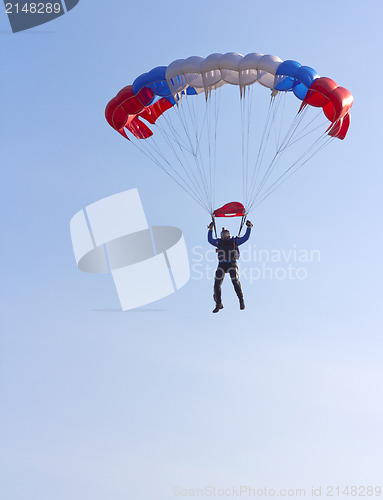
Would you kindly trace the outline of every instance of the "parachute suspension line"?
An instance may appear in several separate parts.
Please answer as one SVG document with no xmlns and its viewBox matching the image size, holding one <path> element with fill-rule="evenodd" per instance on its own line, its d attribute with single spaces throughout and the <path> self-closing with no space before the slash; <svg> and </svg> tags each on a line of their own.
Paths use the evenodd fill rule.
<svg viewBox="0 0 383 500">
<path fill-rule="evenodd" d="M 264 185 L 268 179 L 277 161 L 280 152 L 282 147 L 283 142 L 282 140 L 282 144 L 277 148 L 275 153 L 272 159 L 264 173 L 257 187 L 255 183 L 252 188 L 252 200 L 254 200 L 262 189 Z M 267 137 L 266 142 L 267 143 L 272 129 L 275 129 L 274 123 L 276 118 L 275 109 L 272 109 L 272 118 L 270 122 L 269 129 Z M 262 157 L 261 162 L 263 162 L 264 152 Z"/>
<path fill-rule="evenodd" d="M 212 189 L 212 150 L 211 152 L 212 146 L 212 129 L 211 131 L 212 125 L 212 98 L 210 93 L 210 96 L 206 98 L 207 124 L 207 138 L 208 158 L 209 174 L 210 186 L 211 190 L 210 191 L 210 200 L 212 201 L 213 196 Z M 212 206 L 211 212 L 215 211 Z"/>
<path fill-rule="evenodd" d="M 284 120 L 285 118 L 286 98 L 287 93 L 283 91 L 283 95 L 281 97 L 282 103 L 282 107 L 280 123 L 277 143 L 278 147 L 278 149 L 281 142 L 281 138 L 282 134 Z"/>
<path fill-rule="evenodd" d="M 205 105 L 205 110 L 203 116 L 203 121 L 200 127 L 199 128 L 198 123 L 196 109 L 195 110 L 196 106 L 197 101 L 198 100 L 194 99 L 190 102 L 192 102 L 192 108 L 195 119 L 196 129 L 196 135 L 197 153 L 201 154 L 200 150 L 201 138 L 202 138 L 204 129 L 207 122 L 208 112 L 206 107 Z"/>
<path fill-rule="evenodd" d="M 280 153 L 279 149 L 280 149 L 278 136 L 276 123 L 281 101 L 281 96 L 278 92 L 277 96 L 273 96 L 275 105 L 273 103 L 272 110 L 272 114 L 270 122 L 270 127 L 267 138 L 266 143 L 267 143 L 272 132 L 274 133 L 275 149 L 275 153 L 273 159 L 260 182 L 257 191 L 261 190 L 264 184 L 268 178 L 272 170 L 274 162 L 277 158 L 278 154 Z M 266 145 L 265 147 L 264 153 L 261 160 L 263 164 L 264 155 L 266 150 Z"/>
<path fill-rule="evenodd" d="M 160 129 L 164 134 L 164 136 L 167 141 L 169 146 L 174 153 L 182 168 L 189 180 L 193 183 L 197 190 L 203 191 L 193 169 L 192 168 L 186 169 L 184 163 L 186 162 L 187 165 L 189 165 L 189 161 L 185 152 L 186 151 L 192 154 L 189 148 L 185 146 L 178 141 L 170 134 L 168 138 L 165 130 Z M 183 158 L 182 160 L 172 146 L 172 139 L 176 143 L 179 148 Z M 175 128 L 167 118 L 165 122 L 169 125 L 171 125 L 170 129 L 172 132 Z M 194 178 L 192 180 L 191 174 Z"/>
<path fill-rule="evenodd" d="M 270 176 L 275 169 L 276 166 L 280 157 L 280 153 L 285 149 L 283 140 L 282 143 L 279 147 L 274 155 L 265 171 L 264 175 L 258 184 L 257 187 L 254 185 L 252 196 L 251 206 L 253 206 L 253 203 L 257 198 L 264 187 Z"/>
<path fill-rule="evenodd" d="M 198 185 L 197 192 L 198 190 L 200 199 L 204 199 L 204 205 L 208 208 L 208 198 L 204 192 L 203 177 L 199 175 L 200 180 L 197 179 L 195 169 L 190 168 L 190 171 L 190 175 L 185 167 L 184 163 L 189 164 L 185 155 L 185 151 L 189 153 L 194 157 L 195 155 L 195 148 L 190 139 L 187 126 L 184 121 L 185 117 L 183 112 L 180 112 L 181 105 L 177 103 L 173 108 L 179 113 L 166 114 L 168 115 L 163 114 L 158 122 L 162 124 L 167 124 L 170 134 L 164 128 L 163 131 L 167 137 L 168 146 L 171 147 L 173 153 L 176 157 L 181 166 L 182 169 L 194 186 Z M 183 156 L 183 160 L 176 152 L 175 149 L 170 146 L 172 142 L 176 143 Z M 181 124 L 181 128 L 175 124 L 172 123 L 171 116 L 177 117 Z M 181 136 L 179 131 L 183 129 L 186 136 L 186 141 Z M 194 179 L 194 183 L 191 179 L 191 174 Z M 189 142 L 189 146 L 187 146 L 185 142 Z M 187 184 L 185 179 L 182 180 Z M 198 167 L 197 164 L 197 170 L 199 174 Z"/>
<path fill-rule="evenodd" d="M 273 168 L 279 158 L 278 156 L 278 152 L 277 152 L 272 159 L 263 177 L 259 183 L 257 188 L 254 184 L 250 200 L 250 206 L 251 208 L 253 206 L 254 202 L 262 189 L 267 180 L 270 175 Z M 250 207 L 249 209 L 250 212 Z"/>
<path fill-rule="evenodd" d="M 186 95 L 185 99 L 186 105 L 181 108 L 184 112 L 184 118 L 186 127 L 184 128 L 188 130 L 187 135 L 191 134 L 190 135 L 190 142 L 192 136 L 195 140 L 195 144 L 193 150 L 193 155 L 198 155 L 200 147 L 200 133 L 194 103 L 195 99 L 191 101 Z M 189 121 L 186 116 L 187 112 L 190 117 L 191 131 L 190 133 L 188 126 Z M 207 119 L 205 115 L 202 124 L 201 129 L 203 129 L 204 120 Z M 192 102 L 192 105 L 189 103 Z"/>
<path fill-rule="evenodd" d="M 189 149 L 184 147 L 180 142 L 176 140 L 172 134 L 168 134 L 165 128 L 158 127 L 160 132 L 163 137 L 169 148 L 172 152 L 176 160 L 179 164 L 184 174 L 185 178 L 180 175 L 180 176 L 186 184 L 189 184 L 189 188 L 194 191 L 195 194 L 199 193 L 200 198 L 203 198 L 203 189 L 200 183 L 201 181 L 197 178 L 195 170 L 196 169 L 190 168 L 189 159 L 185 153 L 187 152 L 191 153 Z M 170 122 L 168 119 L 165 123 L 169 126 Z M 170 128 L 170 133 L 174 128 L 172 125 Z M 166 155 L 161 154 L 163 158 L 166 158 Z M 166 162 L 171 165 L 170 161 Z M 205 204 L 207 204 L 207 200 L 205 200 Z M 158 148 L 159 152 L 160 150 L 159 146 Z M 186 181 L 189 180 L 189 183 Z"/>
<path fill-rule="evenodd" d="M 209 127 L 210 111 L 211 106 L 210 99 L 204 106 L 203 120 L 201 124 L 197 118 L 196 107 L 200 100 L 186 97 L 186 105 L 178 105 L 178 113 L 180 122 L 190 145 L 192 155 L 196 164 L 197 170 L 201 179 L 207 202 L 211 207 L 211 211 L 213 211 L 213 205 L 212 201 L 214 197 L 213 192 L 214 184 L 213 180 L 214 176 L 212 172 L 212 157 L 210 156 L 209 162 L 209 172 L 205 167 L 204 158 L 200 147 L 202 135 L 206 126 L 206 134 L 203 135 L 209 134 L 208 141 L 208 145 L 210 148 L 210 154 L 212 153 Z"/>
<path fill-rule="evenodd" d="M 203 171 L 204 177 L 208 192 L 208 198 L 211 210 L 212 213 L 214 209 L 213 194 L 214 181 L 212 172 L 213 168 L 212 162 L 213 161 L 211 130 L 211 124 L 212 120 L 211 116 L 213 112 L 212 109 L 212 101 L 214 95 L 214 102 L 216 102 L 216 93 L 210 92 L 208 97 L 203 101 L 199 101 L 200 106 L 204 102 L 205 110 L 204 119 L 199 132 L 198 139 L 199 156 Z M 201 141 L 204 131 L 206 128 L 206 132 L 204 135 L 207 139 L 208 154 L 207 167 L 205 167 L 205 158 L 200 147 Z M 193 106 L 194 112 L 197 100 L 193 99 Z"/>
<path fill-rule="evenodd" d="M 282 95 L 281 97 L 280 94 L 276 94 L 278 95 L 274 97 L 276 103 L 273 107 L 272 114 L 271 122 L 271 126 L 274 134 L 275 149 L 277 153 L 279 146 L 279 140 L 277 128 L 277 121 L 276 119 L 278 115 L 282 99 Z"/>
<path fill-rule="evenodd" d="M 197 145 L 198 149 L 199 159 L 201 166 L 207 191 L 207 196 L 208 202 L 210 206 L 211 212 L 213 211 L 212 200 L 212 190 L 211 167 L 211 161 L 209 124 L 209 107 L 210 103 L 208 100 L 206 103 L 206 108 L 204 116 L 204 120 L 199 134 L 197 136 Z M 205 123 L 208 136 L 209 155 L 208 162 L 208 167 L 205 167 L 205 162 L 204 157 L 200 148 L 203 131 L 205 127 Z M 194 98 L 193 104 L 193 108 L 195 111 L 194 102 L 196 101 Z"/>
<path fill-rule="evenodd" d="M 131 140 L 132 145 L 138 149 L 142 153 L 152 161 L 171 178 L 190 196 L 205 210 L 209 211 L 206 206 L 200 198 L 195 196 L 194 193 L 182 184 L 182 178 L 180 183 L 177 178 L 172 175 L 153 154 L 140 146 L 133 140 Z M 165 159 L 165 163 L 168 163 Z M 139 139 L 136 140 L 139 141 Z"/>
<path fill-rule="evenodd" d="M 179 101 L 173 109 L 175 110 L 177 116 L 182 128 L 184 131 L 186 138 L 187 142 L 189 143 L 190 153 L 195 156 L 195 147 L 193 147 L 193 144 L 191 140 L 191 134 L 188 127 L 188 122 L 186 118 L 186 108 L 182 102 L 183 101 Z M 183 99 L 185 100 L 187 99 L 186 95 Z M 177 129 L 177 127 L 174 128 Z"/>
<path fill-rule="evenodd" d="M 191 122 L 193 126 L 195 133 L 196 141 L 196 145 L 198 142 L 198 123 L 195 106 L 195 100 L 194 98 L 191 102 L 191 107 L 190 105 L 190 101 L 186 94 L 185 98 L 188 108 L 189 113 L 191 117 Z"/>
<path fill-rule="evenodd" d="M 193 190 L 196 194 L 201 191 L 198 179 L 196 178 L 194 170 L 190 168 L 186 168 L 185 164 L 189 166 L 189 162 L 184 149 L 182 145 L 178 141 L 174 141 L 176 145 L 179 148 L 180 154 L 178 154 L 176 148 L 172 142 L 172 136 L 167 134 L 165 129 L 164 131 L 161 127 L 158 127 L 159 131 L 173 153 L 176 159 L 180 165 L 184 173 L 189 180 L 194 189 Z M 185 150 L 189 151 L 188 149 Z M 169 123 L 169 121 L 166 122 Z"/>
<path fill-rule="evenodd" d="M 217 155 L 217 145 L 218 125 L 218 121 L 220 109 L 221 95 L 221 89 L 218 89 L 214 103 L 214 139 L 213 158 L 212 181 L 212 206 L 215 207 L 216 185 L 216 177 Z"/>
<path fill-rule="evenodd" d="M 243 90 L 240 88 L 239 98 L 240 96 L 241 122 L 242 148 L 242 179 L 243 201 L 244 205 L 247 206 L 247 189 L 249 173 L 249 155 L 250 133 L 251 108 L 252 96 L 252 87 L 250 86 Z"/>
<path fill-rule="evenodd" d="M 288 146 L 298 127 L 304 118 L 307 107 L 303 112 L 297 114 L 276 151 L 267 168 L 262 178 L 256 187 L 256 183 L 253 184 L 252 189 L 250 205 L 253 206 L 255 201 L 258 197 L 275 168 L 280 156 L 279 156 Z M 273 113 L 273 119 L 270 126 L 271 128 L 277 117 L 277 113 Z"/>
<path fill-rule="evenodd" d="M 247 172 L 246 167 L 246 156 L 245 152 L 246 146 L 246 138 L 245 131 L 246 125 L 245 102 L 245 97 L 242 93 L 242 90 L 240 86 L 239 100 L 240 98 L 241 120 L 241 128 L 242 150 L 242 198 L 246 207 L 246 202 L 245 187 L 247 182 L 246 175 Z"/>
<path fill-rule="evenodd" d="M 214 93 L 211 92 L 206 102 L 207 110 L 207 133 L 209 164 L 209 176 L 211 191 L 211 198 L 212 212 L 213 212 L 215 204 L 216 163 L 217 159 L 217 133 L 219 110 L 221 91 L 220 89 L 214 89 Z"/>
<path fill-rule="evenodd" d="M 254 192 L 257 185 L 257 181 L 261 168 L 266 149 L 271 130 L 273 111 L 276 96 L 271 96 L 265 123 L 263 130 L 261 141 L 259 147 L 255 164 L 253 170 L 249 186 L 249 190 L 248 201 L 250 206 L 254 197 Z"/>
<path fill-rule="evenodd" d="M 269 141 L 272 125 L 272 121 L 275 102 L 276 97 L 272 96 L 270 99 L 269 108 L 267 113 L 266 122 L 264 127 L 260 146 L 259 147 L 257 158 L 254 169 L 252 179 L 250 184 L 251 194 L 255 188 L 258 178 L 261 172 L 261 169 L 266 151 L 266 147 Z"/>
<path fill-rule="evenodd" d="M 169 161 L 163 153 L 160 148 L 157 144 L 153 136 L 151 137 L 152 141 L 151 142 L 147 142 L 148 148 L 152 148 L 155 152 L 162 160 L 166 165 L 168 165 L 171 170 L 168 170 L 168 173 L 174 180 L 177 176 L 179 184 L 182 183 L 186 185 L 189 192 L 193 193 L 194 196 L 200 200 L 204 207 L 208 210 L 208 206 L 198 190 L 192 189 L 192 188 Z M 170 173 L 172 170 L 173 174 Z"/>
<path fill-rule="evenodd" d="M 169 138 L 179 145 L 180 148 L 182 148 L 192 154 L 192 152 L 190 148 L 186 143 L 178 132 L 177 127 L 173 125 L 172 121 L 170 120 L 166 113 L 163 113 L 155 125 L 159 126 L 159 123 L 163 123 L 167 125 L 168 129 L 172 132 L 169 134 Z"/>
<path fill-rule="evenodd" d="M 301 112 L 297 113 L 290 127 L 286 133 L 277 151 L 278 154 L 284 150 L 290 142 L 292 138 L 297 130 L 300 124 L 303 120 L 307 112 L 308 108 L 306 106 Z"/>
<path fill-rule="evenodd" d="M 210 199 L 208 185 L 204 168 L 203 159 L 201 156 L 199 145 L 199 140 L 198 127 L 194 126 L 194 131 L 190 130 L 188 123 L 193 121 L 187 119 L 186 114 L 192 115 L 190 109 L 188 97 L 184 97 L 187 103 L 187 106 L 182 105 L 177 107 L 177 112 L 191 148 L 195 164 L 200 177 L 201 178 L 202 190 L 204 194 L 207 206 L 211 205 L 210 204 Z M 206 116 L 205 115 L 202 125 L 203 129 L 206 117 Z M 193 144 L 192 139 L 195 135 L 195 145 Z"/>
<path fill-rule="evenodd" d="M 322 115 L 322 111 L 320 110 L 314 118 L 300 131 L 302 134 L 294 139 L 292 142 L 292 140 L 286 145 L 284 149 L 285 149 L 291 146 L 300 140 L 304 138 L 313 132 L 319 129 L 320 128 L 324 128 L 325 124 L 326 126 L 326 121 L 324 121 L 314 128 L 303 134 L 303 133 L 316 119 Z"/>
<path fill-rule="evenodd" d="M 270 187 L 265 189 L 266 184 L 272 173 L 276 170 L 276 166 L 281 155 L 286 149 L 323 126 L 322 124 L 312 128 L 313 123 L 321 114 L 321 110 L 302 128 L 297 132 L 299 127 L 306 117 L 308 107 L 296 115 L 293 121 L 281 141 L 283 122 L 285 111 L 285 105 L 286 93 L 284 93 L 282 105 L 277 104 L 272 111 L 272 118 L 268 124 L 269 117 L 267 117 L 264 133 L 262 138 L 260 150 L 262 151 L 262 142 L 267 142 L 272 126 L 274 129 L 277 149 L 266 170 L 261 180 L 257 184 L 257 180 L 261 169 L 259 165 L 263 160 L 264 150 L 257 158 L 257 172 L 253 172 L 248 211 L 259 204 L 258 200 L 263 199 L 270 194 L 278 187 L 294 172 L 304 164 L 323 147 L 322 141 L 316 140 L 295 162 L 272 183 Z M 275 126 L 277 117 L 280 122 L 280 128 L 278 133 Z M 284 177 L 287 172 L 291 172 L 288 176 Z M 306 161 L 305 158 L 309 153 L 310 155 Z M 265 134 L 267 134 L 267 139 L 264 141 Z M 314 153 L 310 153 L 314 148 Z M 292 172 L 293 167 L 297 167 Z M 283 116 L 281 118 L 278 114 Z"/>
<path fill-rule="evenodd" d="M 246 208 L 248 204 L 249 189 L 248 188 L 248 181 L 250 176 L 249 161 L 250 134 L 251 130 L 251 123 L 253 96 L 253 87 L 249 86 L 247 89 L 247 98 L 245 93 L 244 96 L 245 100 L 246 98 L 245 105 L 247 101 L 247 123 L 246 138 L 245 175 L 245 187 L 244 204 Z M 246 112 L 246 106 L 245 109 Z"/>
<path fill-rule="evenodd" d="M 176 140 L 172 135 L 167 133 L 165 128 L 158 126 L 159 131 L 177 160 L 186 176 L 189 180 L 191 182 L 192 186 L 189 186 L 190 190 L 193 186 L 193 190 L 196 195 L 200 189 L 198 181 L 195 177 L 194 172 L 190 170 L 191 174 L 194 176 L 194 180 L 191 176 L 189 172 L 185 167 L 184 163 L 185 163 L 177 152 L 176 148 L 173 144 L 173 141 L 177 145 L 182 156 L 187 164 L 187 159 L 185 153 L 184 148 L 181 143 Z M 168 165 L 172 166 L 172 164 L 167 160 L 165 155 L 161 151 L 160 147 L 157 146 L 156 142 L 152 136 L 154 146 L 156 145 L 158 153 Z M 160 123 L 169 125 L 170 124 L 169 120 Z M 182 179 L 186 183 L 185 178 L 184 180 L 178 171 L 177 173 Z M 172 127 L 169 128 L 172 130 Z"/>
<path fill-rule="evenodd" d="M 315 155 L 322 149 L 328 145 L 335 138 L 327 136 L 325 132 L 320 139 L 315 143 L 295 162 L 265 191 L 260 199 L 252 204 L 252 209 L 259 205 L 267 198 L 281 185 L 290 177 L 295 173 L 302 167 Z M 305 159 L 300 163 L 299 163 L 309 152 L 314 146 L 318 147 Z M 296 166 L 296 168 L 293 167 Z"/>
<path fill-rule="evenodd" d="M 290 177 L 292 175 L 305 164 L 316 154 L 331 141 L 332 138 L 327 136 L 324 132 L 321 137 L 316 141 L 283 173 L 262 193 L 259 193 L 258 197 L 254 200 L 255 202 L 254 206 L 257 206 Z"/>
<path fill-rule="evenodd" d="M 292 125 L 287 133 L 268 168 L 264 178 L 254 198 L 256 199 L 259 194 L 270 176 L 277 162 L 277 156 L 281 154 L 282 152 L 293 144 L 302 139 L 314 131 L 322 126 L 322 124 L 297 138 L 292 140 L 299 126 L 303 120 L 307 112 L 307 108 L 301 113 L 299 113 L 295 118 Z M 314 148 L 321 140 L 322 136 L 318 140 L 313 143 L 298 159 L 298 160 L 292 164 L 294 165 Z M 307 129 L 318 116 L 322 113 L 320 111 L 302 130 L 302 132 Z M 318 151 L 322 148 L 319 146 Z M 290 170 L 290 168 L 286 170 L 286 172 Z M 283 177 L 283 173 L 279 178 Z"/>
</svg>

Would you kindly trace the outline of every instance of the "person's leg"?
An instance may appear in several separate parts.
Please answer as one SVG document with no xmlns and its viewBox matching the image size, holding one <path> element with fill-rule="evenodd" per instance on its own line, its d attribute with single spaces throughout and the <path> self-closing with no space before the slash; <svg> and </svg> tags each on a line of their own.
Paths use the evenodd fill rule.
<svg viewBox="0 0 383 500">
<path fill-rule="evenodd" d="M 225 275 L 225 270 L 220 266 L 222 265 L 218 265 L 215 275 L 214 289 L 214 293 L 213 297 L 217 305 L 222 303 L 221 298 L 221 288 L 223 280 Z"/>
<path fill-rule="evenodd" d="M 240 308 L 243 309 L 245 308 L 243 294 L 238 274 L 238 267 L 237 265 L 230 267 L 229 271 L 232 282 L 234 288 L 240 303 Z"/>
</svg>

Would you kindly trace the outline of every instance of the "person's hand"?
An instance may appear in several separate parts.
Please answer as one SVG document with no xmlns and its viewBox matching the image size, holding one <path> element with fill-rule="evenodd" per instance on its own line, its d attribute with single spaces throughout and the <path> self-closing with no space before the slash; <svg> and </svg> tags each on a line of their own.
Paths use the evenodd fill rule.
<svg viewBox="0 0 383 500">
<path fill-rule="evenodd" d="M 212 222 L 207 226 L 209 230 L 212 230 L 214 226 L 214 223 Z"/>
<path fill-rule="evenodd" d="M 253 225 L 248 219 L 246 222 L 246 226 L 250 228 L 254 226 Z"/>
</svg>

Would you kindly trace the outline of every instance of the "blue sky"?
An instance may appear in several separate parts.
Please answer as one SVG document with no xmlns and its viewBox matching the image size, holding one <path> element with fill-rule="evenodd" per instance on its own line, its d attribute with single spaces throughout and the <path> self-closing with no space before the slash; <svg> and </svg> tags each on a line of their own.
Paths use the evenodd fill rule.
<svg viewBox="0 0 383 500">
<path fill-rule="evenodd" d="M 55 21 L 29 31 L 12 34 L 5 14 L 0 14 L 1 64 L 2 265 L 1 402 L 1 487 L 3 499 L 172 499 L 173 487 L 196 488 L 211 485 L 221 488 L 247 484 L 262 488 L 306 488 L 308 498 L 312 486 L 374 486 L 382 483 L 383 414 L 382 393 L 382 233 L 381 104 L 379 96 L 382 3 L 378 2 L 297 2 L 218 1 L 177 4 L 173 2 L 134 4 L 120 0 L 108 2 L 82 0 L 75 9 Z M 69 220 L 81 208 L 111 194 L 137 187 L 151 225 L 174 225 L 183 229 L 191 259 L 193 246 L 206 248 L 207 215 L 159 170 L 147 162 L 108 126 L 103 115 L 106 102 L 141 73 L 179 58 L 228 51 L 270 53 L 314 67 L 322 76 L 329 76 L 353 92 L 352 124 L 346 141 L 333 143 L 256 211 L 251 244 L 265 250 L 319 249 L 321 261 L 307 264 L 307 280 L 243 280 L 247 309 L 240 312 L 229 282 L 223 284 L 225 311 L 212 316 L 212 281 L 192 279 L 182 290 L 141 310 L 121 313 L 111 276 L 83 274 L 75 266 L 69 232 Z"/>
</svg>

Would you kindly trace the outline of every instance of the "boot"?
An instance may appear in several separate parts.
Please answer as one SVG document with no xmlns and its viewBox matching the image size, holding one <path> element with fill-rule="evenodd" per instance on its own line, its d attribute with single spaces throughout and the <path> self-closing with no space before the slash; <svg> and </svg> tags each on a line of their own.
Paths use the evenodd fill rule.
<svg viewBox="0 0 383 500">
<path fill-rule="evenodd" d="M 241 310 L 244 310 L 245 309 L 245 305 L 243 297 L 239 299 L 240 307 Z"/>
<path fill-rule="evenodd" d="M 222 303 L 217 304 L 219 303 L 217 303 L 215 309 L 211 312 L 216 313 L 218 313 L 222 308 L 223 310 L 223 306 Z"/>
</svg>

